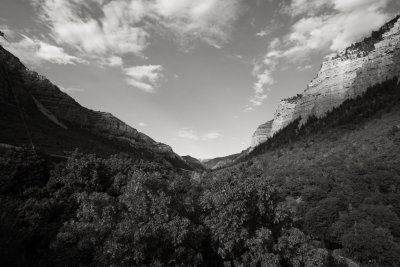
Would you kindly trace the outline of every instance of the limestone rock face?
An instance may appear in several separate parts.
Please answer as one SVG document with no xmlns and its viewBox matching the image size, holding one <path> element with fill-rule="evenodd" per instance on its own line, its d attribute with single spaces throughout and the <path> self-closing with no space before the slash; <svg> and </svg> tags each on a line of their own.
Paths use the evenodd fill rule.
<svg viewBox="0 0 400 267">
<path fill-rule="evenodd" d="M 251 147 L 253 148 L 264 142 L 269 138 L 271 137 L 272 127 L 273 122 L 272 120 L 267 122 L 266 123 L 259 126 L 253 135 Z"/>
<path fill-rule="evenodd" d="M 257 135 L 264 136 L 272 136 L 291 122 L 301 116 L 301 123 L 306 122 L 307 118 L 312 115 L 319 117 L 324 116 L 327 112 L 343 103 L 346 99 L 353 98 L 365 92 L 369 87 L 395 77 L 400 77 L 400 17 L 398 17 L 385 25 L 378 31 L 373 33 L 372 36 L 343 50 L 338 52 L 336 55 L 327 57 L 316 77 L 309 84 L 306 89 L 302 94 L 292 98 L 281 101 L 274 115 L 271 131 L 261 133 L 257 129 Z M 258 142 L 253 137 L 254 143 Z M 267 131 L 269 128 L 263 128 Z M 265 142 L 265 139 L 259 139 Z"/>
</svg>

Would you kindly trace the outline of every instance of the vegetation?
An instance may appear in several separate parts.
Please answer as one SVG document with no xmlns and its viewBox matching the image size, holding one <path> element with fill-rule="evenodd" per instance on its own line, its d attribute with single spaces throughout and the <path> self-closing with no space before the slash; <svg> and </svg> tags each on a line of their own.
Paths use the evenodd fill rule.
<svg viewBox="0 0 400 267">
<path fill-rule="evenodd" d="M 47 155 L 27 149 L 1 151 L 0 156 L 0 259 L 2 266 L 274 266 L 346 266 L 346 262 L 354 261 L 364 266 L 400 266 L 400 168 L 398 164 L 400 152 L 400 87 L 395 79 L 371 88 L 363 96 L 346 102 L 321 119 L 311 118 L 300 129 L 297 121 L 288 126 L 254 152 L 246 161 L 227 168 L 207 172 L 201 175 L 200 181 L 191 179 L 191 173 L 179 170 L 161 162 L 144 161 L 125 153 L 104 158 L 77 152 L 69 153 L 65 161 L 57 162 Z"/>
<path fill-rule="evenodd" d="M 291 144 L 304 138 L 311 135 L 325 132 L 330 130 L 343 128 L 354 129 L 362 125 L 367 121 L 375 116 L 380 116 L 385 112 L 390 112 L 393 108 L 398 106 L 400 102 L 400 85 L 397 78 L 394 78 L 370 88 L 362 95 L 355 98 L 346 100 L 339 106 L 330 111 L 323 118 L 317 118 L 311 115 L 304 124 L 300 125 L 302 118 L 300 117 L 281 130 L 265 142 L 256 147 L 250 157 L 264 153 L 269 150 L 274 149 Z M 395 131 L 397 127 L 395 124 Z"/>
<path fill-rule="evenodd" d="M 281 100 L 289 103 L 295 103 L 299 100 L 303 98 L 303 94 L 296 94 L 298 95 L 288 98 Z"/>
<path fill-rule="evenodd" d="M 373 31 L 371 36 L 365 38 L 361 41 L 356 43 L 353 43 L 350 47 L 346 48 L 346 49 L 343 55 L 338 55 L 333 59 L 342 58 L 349 59 L 352 55 L 356 55 L 358 57 L 362 57 L 367 55 L 372 51 L 375 49 L 375 44 L 383 40 L 383 35 L 391 29 L 399 19 L 400 15 L 398 15 L 379 29 L 377 31 Z"/>
</svg>

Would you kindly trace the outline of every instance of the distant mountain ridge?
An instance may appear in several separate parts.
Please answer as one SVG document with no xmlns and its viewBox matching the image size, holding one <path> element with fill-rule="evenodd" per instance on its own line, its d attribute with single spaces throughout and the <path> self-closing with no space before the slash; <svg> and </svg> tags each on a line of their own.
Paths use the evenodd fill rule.
<svg viewBox="0 0 400 267">
<path fill-rule="evenodd" d="M 201 161 L 203 165 L 207 167 L 208 169 L 215 170 L 233 164 L 243 158 L 243 156 L 247 155 L 248 150 L 245 150 L 241 152 L 236 154 L 230 155 L 224 157 L 220 157 L 211 159 L 206 159 Z"/>
<path fill-rule="evenodd" d="M 167 145 L 155 141 L 151 138 L 131 127 L 109 113 L 94 111 L 82 106 L 43 76 L 39 75 L 25 67 L 17 58 L 0 45 L 0 81 L 1 125 L 4 130 L 0 136 L 0 143 L 15 145 L 29 144 L 26 130 L 31 131 L 31 137 L 35 145 L 46 151 L 54 153 L 61 153 L 65 150 L 79 148 L 88 153 L 109 154 L 121 152 L 133 153 L 139 158 L 145 158 L 165 160 L 173 165 L 187 169 L 193 169 Z"/>
<path fill-rule="evenodd" d="M 191 155 L 186 155 L 188 156 L 182 156 L 182 157 L 185 161 L 186 162 L 195 170 L 200 172 L 204 171 L 208 169 L 207 166 L 206 166 L 199 160 L 190 156 Z"/>
<path fill-rule="evenodd" d="M 322 64 L 322 66 L 316 77 L 312 80 L 303 93 L 291 98 L 285 99 L 281 101 L 276 111 L 272 120 L 260 126 L 253 135 L 251 149 L 265 142 L 272 136 L 298 118 L 302 118 L 300 123 L 304 123 L 310 116 L 322 117 L 329 111 L 338 106 L 346 100 L 361 95 L 367 88 L 395 77 L 400 76 L 400 16 L 398 16 L 383 26 L 377 31 L 373 32 L 371 36 L 340 51 L 335 55 L 328 58 Z"/>
</svg>

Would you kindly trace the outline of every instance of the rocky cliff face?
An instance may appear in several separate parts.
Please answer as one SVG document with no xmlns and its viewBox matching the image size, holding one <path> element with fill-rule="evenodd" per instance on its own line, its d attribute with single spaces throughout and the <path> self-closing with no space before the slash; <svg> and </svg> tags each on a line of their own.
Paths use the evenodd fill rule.
<svg viewBox="0 0 400 267">
<path fill-rule="evenodd" d="M 136 151 L 138 155 L 146 154 L 147 155 L 151 154 L 155 157 L 162 157 L 166 156 L 182 167 L 188 166 L 183 159 L 174 153 L 169 146 L 155 141 L 146 135 L 131 127 L 109 113 L 93 111 L 82 106 L 43 76 L 39 75 L 35 72 L 28 70 L 19 60 L 19 59 L 0 46 L 0 101 L 3 105 L 11 107 L 16 105 L 17 101 L 23 108 L 28 122 L 34 124 L 33 111 L 40 113 L 63 134 L 73 133 L 74 139 L 79 139 L 79 133 L 89 134 L 91 136 L 98 137 L 118 143 L 118 147 L 127 147 L 127 150 Z M 66 143 L 70 140 L 59 140 Z M 5 107 L 3 113 L 8 112 Z M 96 152 L 95 147 L 92 152 Z"/>
<path fill-rule="evenodd" d="M 255 147 L 269 139 L 271 136 L 273 120 L 269 121 L 264 124 L 260 125 L 254 133 L 252 138 L 252 142 L 251 147 Z"/>
<path fill-rule="evenodd" d="M 369 87 L 382 82 L 391 78 L 400 76 L 400 15 L 386 24 L 380 29 L 364 40 L 349 47 L 328 58 L 323 62 L 322 66 L 315 79 L 312 80 L 303 93 L 289 99 L 282 100 L 277 109 L 274 115 L 271 131 L 267 127 L 263 128 L 264 132 L 257 130 L 253 137 L 253 144 L 259 144 L 258 136 L 271 136 L 294 120 L 301 116 L 301 122 L 305 122 L 309 116 L 314 115 L 318 117 L 324 116 L 328 111 L 340 105 L 344 100 L 355 97 L 363 93 Z M 263 137 L 261 140 L 266 141 Z"/>
</svg>

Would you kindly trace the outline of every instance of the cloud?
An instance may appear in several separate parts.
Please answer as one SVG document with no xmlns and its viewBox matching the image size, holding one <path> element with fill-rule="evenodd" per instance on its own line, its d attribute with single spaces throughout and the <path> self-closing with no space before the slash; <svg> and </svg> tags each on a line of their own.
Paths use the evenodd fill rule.
<svg viewBox="0 0 400 267">
<path fill-rule="evenodd" d="M 86 61 L 80 58 L 71 55 L 65 52 L 65 50 L 61 47 L 56 46 L 37 39 L 33 39 L 23 35 L 21 39 L 17 41 L 14 41 L 16 34 L 11 34 L 7 37 L 10 39 L 10 43 L 6 42 L 3 43 L 4 47 L 17 56 L 25 63 L 31 65 L 39 65 L 44 62 L 48 62 L 56 64 L 70 64 L 74 65 L 77 63 L 85 63 Z"/>
<path fill-rule="evenodd" d="M 280 26 L 275 19 L 271 19 L 268 24 L 268 25 L 263 28 L 263 29 L 256 33 L 256 36 L 261 37 L 265 37 L 271 35 L 273 32 L 279 28 L 280 28 Z"/>
<path fill-rule="evenodd" d="M 242 112 L 250 112 L 255 111 L 255 107 L 261 106 L 268 97 L 267 92 L 271 91 L 271 87 L 275 82 L 273 75 L 274 70 L 275 72 L 276 65 L 274 61 L 271 61 L 266 57 L 263 62 L 254 64 L 252 74 L 256 77 L 256 81 L 253 85 L 253 89 L 254 93 L 250 100 L 248 104 Z"/>
<path fill-rule="evenodd" d="M 82 1 L 78 0 L 36 0 L 31 2 L 37 10 L 40 18 L 50 28 L 52 37 L 60 44 L 68 45 L 83 53 L 96 57 L 112 54 L 119 55 L 129 53 L 141 55 L 148 45 L 151 34 L 155 32 L 167 36 L 171 36 L 181 44 L 186 44 L 196 41 L 200 41 L 218 48 L 228 41 L 234 23 L 239 13 L 239 7 L 242 0 L 205 0 L 201 1 L 193 0 L 113 0 L 109 1 L 97 0 Z"/>
<path fill-rule="evenodd" d="M 388 5 L 391 0 L 354 0 L 350 1 L 346 0 L 334 0 L 333 2 L 335 9 L 340 11 L 347 12 L 362 9 L 376 10 L 384 8 Z"/>
<path fill-rule="evenodd" d="M 332 0 L 292 0 L 290 4 L 284 7 L 284 12 L 292 16 L 293 17 L 300 15 L 313 15 L 320 12 L 323 8 L 328 6 L 332 6 Z"/>
<path fill-rule="evenodd" d="M 219 138 L 223 136 L 220 133 L 213 131 L 208 132 L 203 134 L 199 134 L 195 131 L 191 129 L 187 128 L 186 128 L 179 130 L 178 135 L 181 138 L 196 141 L 205 141 L 214 140 Z"/>
<path fill-rule="evenodd" d="M 123 68 L 123 57 L 128 54 L 132 54 L 144 58 L 144 52 L 156 35 L 171 38 L 186 49 L 198 43 L 205 43 L 219 49 L 229 41 L 234 23 L 239 15 L 240 5 L 243 0 L 98 0 L 32 0 L 31 3 L 35 9 L 41 22 L 49 28 L 50 32 L 46 37 L 54 41 L 59 46 L 50 46 L 43 43 L 38 43 L 38 57 L 54 63 L 65 64 L 71 64 L 82 62 L 79 58 L 90 60 L 95 60 L 99 63 L 111 67 L 121 67 L 128 77 L 126 81 L 131 85 L 146 92 L 154 92 L 162 75 L 162 66 L 143 66 L 128 68 Z M 80 58 L 65 53 L 64 49 L 74 52 Z M 26 40 L 21 46 L 26 46 Z M 24 52 L 29 57 L 30 52 Z"/>
<path fill-rule="evenodd" d="M 145 12 L 143 2 L 139 0 L 127 1 L 118 0 L 114 1 L 108 1 L 90 0 L 86 1 L 72 0 L 35 0 L 34 5 L 39 12 L 41 20 L 50 27 L 52 36 L 58 43 L 68 45 L 93 56 L 98 56 L 112 53 L 117 54 L 130 53 L 139 54 L 147 45 L 147 40 L 148 34 L 143 28 L 135 26 L 142 19 Z"/>
<path fill-rule="evenodd" d="M 243 112 L 248 113 L 246 112 L 251 112 L 255 111 L 255 108 L 249 105 L 247 105 L 243 110 Z"/>
<path fill-rule="evenodd" d="M 143 66 L 137 66 L 123 69 L 127 77 L 126 82 L 132 86 L 141 90 L 148 93 L 154 93 L 156 88 L 158 87 L 159 81 L 163 76 L 163 67 L 159 65 L 147 65 Z"/>
<path fill-rule="evenodd" d="M 199 137 L 195 131 L 190 129 L 181 129 L 180 131 L 179 129 L 178 136 L 181 138 L 192 140 L 199 140 Z"/>
<path fill-rule="evenodd" d="M 310 70 L 312 69 L 312 65 L 308 64 L 304 65 L 302 65 L 297 67 L 296 69 L 299 71 L 305 71 Z"/>
<path fill-rule="evenodd" d="M 269 33 L 265 30 L 261 30 L 260 32 L 256 33 L 256 36 L 261 37 L 267 36 Z"/>
<path fill-rule="evenodd" d="M 249 101 L 255 106 L 260 106 L 262 103 L 267 97 L 265 93 L 266 89 L 265 88 L 266 86 L 270 86 L 274 84 L 274 79 L 273 79 L 271 70 L 267 69 L 266 68 L 263 72 L 259 73 L 256 74 L 257 80 L 253 87 L 255 94 L 253 98 Z"/>
<path fill-rule="evenodd" d="M 59 86 L 59 89 L 64 92 L 70 94 L 68 93 L 77 92 L 84 92 L 84 89 L 76 88 L 70 88 L 72 87 L 64 88 L 66 87 Z"/>
<path fill-rule="evenodd" d="M 249 104 L 245 107 L 245 112 L 253 111 L 255 107 L 261 105 L 266 98 L 266 91 L 270 90 L 270 86 L 274 84 L 273 74 L 278 64 L 284 62 L 290 64 L 298 62 L 302 62 L 303 66 L 305 61 L 314 53 L 319 53 L 330 54 L 335 51 L 342 49 L 370 34 L 374 30 L 378 28 L 389 20 L 390 15 L 386 8 L 391 0 L 292 0 L 288 6 L 284 7 L 284 12 L 294 19 L 294 23 L 290 26 L 290 30 L 285 36 L 272 40 L 268 47 L 268 51 L 263 58 L 256 63 L 253 73 L 257 80 L 253 87 L 255 93 Z"/>
<path fill-rule="evenodd" d="M 215 47 L 219 48 L 228 41 L 233 25 L 239 14 L 241 0 L 205 0 L 201 1 L 195 0 L 155 0 L 153 7 L 153 15 L 158 18 L 160 23 L 167 31 L 172 33 L 177 40 L 184 44 L 198 40 Z"/>
<path fill-rule="evenodd" d="M 289 8 L 293 10 L 292 15 L 295 16 L 301 14 L 304 16 L 297 20 L 291 27 L 290 33 L 281 40 L 287 44 L 285 48 L 277 51 L 276 55 L 283 58 L 301 59 L 303 57 L 307 57 L 310 52 L 319 51 L 326 53 L 342 49 L 359 40 L 363 37 L 370 34 L 374 30 L 385 23 L 390 17 L 389 13 L 385 9 L 391 0 L 355 0 L 351 1 L 345 0 L 331 0 L 327 1 L 315 0 L 293 0 Z"/>
<path fill-rule="evenodd" d="M 123 59 L 121 57 L 117 56 L 112 56 L 108 58 L 101 64 L 106 65 L 112 67 L 122 67 L 123 65 Z"/>
<path fill-rule="evenodd" d="M 147 124 L 143 122 L 139 122 L 138 125 L 138 126 L 142 127 L 146 127 L 147 125 Z"/>
<path fill-rule="evenodd" d="M 207 132 L 209 133 L 205 133 L 202 137 L 201 140 L 205 140 L 204 141 L 217 139 L 223 136 L 220 133 L 216 132 Z"/>
<path fill-rule="evenodd" d="M 39 41 L 34 41 L 39 44 L 39 48 L 36 52 L 36 56 L 42 59 L 52 63 L 61 64 L 74 64 L 77 62 L 81 63 L 84 62 L 84 61 L 74 56 L 72 56 L 66 53 L 63 48 L 55 46 Z"/>
<path fill-rule="evenodd" d="M 3 32 L 5 36 L 4 36 L 7 40 L 11 38 L 15 38 L 15 34 L 14 31 L 11 30 L 8 26 L 4 24 L 0 24 L 0 28 L 2 32 Z M 0 40 L 4 40 L 4 38 L 0 38 Z M 1 22 L 1 17 L 0 20 Z"/>
</svg>

